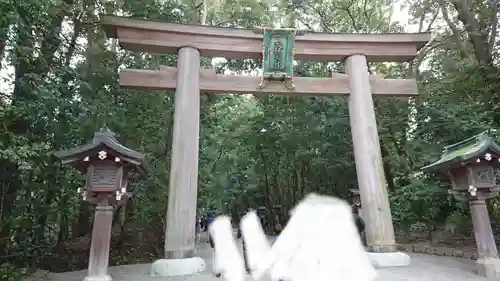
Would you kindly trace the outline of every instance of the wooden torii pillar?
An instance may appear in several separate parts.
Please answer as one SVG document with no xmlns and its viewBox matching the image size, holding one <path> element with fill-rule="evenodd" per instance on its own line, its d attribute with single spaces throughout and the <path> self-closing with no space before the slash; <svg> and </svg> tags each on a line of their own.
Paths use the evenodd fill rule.
<svg viewBox="0 0 500 281">
<path fill-rule="evenodd" d="M 415 79 L 386 79 L 369 75 L 367 62 L 405 62 L 414 58 L 418 50 L 430 40 L 430 33 L 404 34 L 352 34 L 308 33 L 295 39 L 295 60 L 345 61 L 347 74 L 336 74 L 329 78 L 308 78 L 298 77 L 294 79 L 295 89 L 289 90 L 280 83 L 271 83 L 264 89 L 258 89 L 261 77 L 217 75 L 213 70 L 200 69 L 200 56 L 221 57 L 236 59 L 259 59 L 262 54 L 263 35 L 256 34 L 250 29 L 239 29 L 192 25 L 173 24 L 165 22 L 110 16 L 104 16 L 101 21 L 109 38 L 117 38 L 122 48 L 135 51 L 155 53 L 179 53 L 177 68 L 163 67 L 159 70 L 141 70 L 125 69 L 120 74 L 120 86 L 129 88 L 168 91 L 175 89 L 175 105 L 169 201 L 165 242 L 165 258 L 171 261 L 168 272 L 155 272 L 159 275 L 175 275 L 191 273 L 199 269 L 173 270 L 172 261 L 180 259 L 189 259 L 194 256 L 196 207 L 197 198 L 200 102 L 200 91 L 212 93 L 239 93 L 243 94 L 270 93 L 289 95 L 329 96 L 338 95 L 349 96 L 349 111 L 360 198 L 364 209 L 363 215 L 366 222 L 366 236 L 369 251 L 373 253 L 395 253 L 395 240 L 376 123 L 372 95 L 407 97 L 417 95 L 417 85 Z M 399 265 L 410 262 L 408 257 L 404 262 L 393 262 L 385 258 L 379 265 Z"/>
</svg>

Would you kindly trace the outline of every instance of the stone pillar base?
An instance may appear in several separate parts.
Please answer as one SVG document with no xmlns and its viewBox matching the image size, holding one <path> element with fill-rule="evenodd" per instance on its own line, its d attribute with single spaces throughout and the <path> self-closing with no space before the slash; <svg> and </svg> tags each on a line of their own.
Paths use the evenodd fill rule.
<svg viewBox="0 0 500 281">
<path fill-rule="evenodd" d="M 109 275 L 104 275 L 102 276 L 87 276 L 82 280 L 85 281 L 113 281 L 112 277 Z"/>
<path fill-rule="evenodd" d="M 177 276 L 188 275 L 203 272 L 206 268 L 205 262 L 202 258 L 196 257 L 181 259 L 163 259 L 157 260 L 152 264 L 151 269 L 151 276 Z"/>
<path fill-rule="evenodd" d="M 401 252 L 395 252 L 377 253 L 367 252 L 368 257 L 372 264 L 375 268 L 386 267 L 390 267 L 403 266 L 410 265 L 411 261 L 410 256 L 405 253 Z"/>
<path fill-rule="evenodd" d="M 495 280 L 500 280 L 500 259 L 496 258 L 481 258 L 476 261 L 476 273 L 487 278 Z"/>
</svg>

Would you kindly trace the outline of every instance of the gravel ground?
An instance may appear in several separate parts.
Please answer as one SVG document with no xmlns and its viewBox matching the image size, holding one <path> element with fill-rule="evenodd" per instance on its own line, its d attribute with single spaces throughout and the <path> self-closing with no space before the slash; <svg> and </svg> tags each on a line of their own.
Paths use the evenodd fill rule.
<svg viewBox="0 0 500 281">
<path fill-rule="evenodd" d="M 394 267 L 377 269 L 378 273 L 377 281 L 482 281 L 487 279 L 477 275 L 473 272 L 474 268 L 474 261 L 460 258 L 438 256 L 423 254 L 410 253 L 412 260 L 411 265 L 402 267 Z M 211 263 L 212 251 L 202 239 L 197 255 L 205 259 L 207 266 L 206 271 L 199 274 L 195 274 L 187 276 L 167 277 L 153 277 L 149 276 L 150 264 L 138 264 L 109 267 L 109 272 L 115 281 L 209 281 L 222 280 L 214 277 L 211 272 Z M 60 273 L 51 273 L 49 276 L 52 281 L 82 281 L 85 275 L 86 271 L 79 271 Z"/>
</svg>

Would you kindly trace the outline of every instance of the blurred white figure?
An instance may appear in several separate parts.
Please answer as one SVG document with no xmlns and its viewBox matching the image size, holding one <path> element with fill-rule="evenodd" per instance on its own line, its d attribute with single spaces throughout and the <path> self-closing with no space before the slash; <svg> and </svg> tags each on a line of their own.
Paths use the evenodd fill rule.
<svg viewBox="0 0 500 281">
<path fill-rule="evenodd" d="M 263 230 L 260 220 L 255 211 L 252 211 L 248 213 L 241 219 L 240 226 L 242 234 L 242 238 L 245 242 L 245 246 L 246 252 L 242 254 L 246 255 L 247 266 L 252 272 L 259 267 L 259 263 L 263 261 L 269 253 L 270 249 L 270 245 L 268 240 Z"/>
<path fill-rule="evenodd" d="M 267 242 L 262 242 L 263 231 L 259 223 L 253 222 L 255 214 L 250 213 L 242 221 L 242 231 L 247 243 L 247 256 L 251 266 L 253 279 L 259 280 L 269 272 L 271 280 L 300 281 L 329 281 L 333 280 L 352 281 L 374 281 L 376 273 L 365 252 L 355 225 L 350 207 L 344 201 L 332 197 L 310 194 L 292 210 L 292 216 L 280 235 L 271 248 L 266 248 Z M 244 267 L 241 261 L 241 257 L 237 260 L 238 254 L 231 254 L 218 256 L 217 262 L 223 264 L 224 271 L 224 278 L 228 281 L 241 281 L 241 275 L 244 275 Z M 230 244 L 234 245 L 233 253 L 236 248 L 229 221 L 225 231 L 229 233 L 222 235 L 222 231 L 214 232 L 214 237 L 219 233 L 232 242 L 220 241 L 225 245 L 220 248 L 222 252 Z M 232 274 L 225 274 L 229 267 Z M 216 253 L 219 244 L 215 242 Z"/>
<path fill-rule="evenodd" d="M 244 262 L 234 239 L 230 218 L 226 216 L 219 216 L 209 225 L 209 232 L 212 237 L 215 246 L 214 249 L 214 257 L 212 269 L 214 274 L 221 274 L 226 280 L 237 281 L 244 281 L 245 277 L 245 273 Z"/>
</svg>

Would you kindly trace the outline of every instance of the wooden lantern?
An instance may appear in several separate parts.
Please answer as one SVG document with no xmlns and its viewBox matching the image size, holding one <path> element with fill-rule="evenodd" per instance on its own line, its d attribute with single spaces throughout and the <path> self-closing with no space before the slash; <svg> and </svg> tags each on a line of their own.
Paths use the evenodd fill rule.
<svg viewBox="0 0 500 281">
<path fill-rule="evenodd" d="M 475 188 L 478 189 L 487 189 L 492 188 L 496 186 L 496 181 L 495 177 L 494 166 L 492 163 L 487 163 L 484 162 L 480 163 L 469 163 L 464 166 L 456 168 L 450 169 L 449 171 L 453 189 L 461 191 Z M 478 158 L 480 161 L 482 160 Z"/>
<path fill-rule="evenodd" d="M 498 166 L 500 159 L 500 147 L 485 133 L 483 133 L 458 143 L 445 147 L 441 157 L 437 162 L 423 168 L 426 172 L 443 171 L 448 171 L 452 184 L 452 189 L 448 190 L 459 200 L 468 200 L 469 204 L 476 243 L 478 258 L 476 262 L 478 274 L 499 280 L 500 274 L 500 261 L 498 258 L 498 252 L 490 222 L 486 200 L 496 197 L 499 193 L 500 188 L 496 184 L 494 169 Z"/>
<path fill-rule="evenodd" d="M 118 189 L 122 187 L 123 171 L 123 165 L 118 165 L 110 161 L 104 161 L 106 162 L 91 164 L 89 167 L 87 173 L 87 189 L 93 192 L 107 192 L 112 191 Z"/>
<path fill-rule="evenodd" d="M 497 188 L 494 169 L 499 165 L 500 157 L 500 147 L 485 133 L 483 133 L 458 143 L 452 145 L 446 146 L 440 159 L 436 162 L 423 168 L 423 170 L 430 172 L 440 170 L 447 170 L 451 181 L 453 190 L 461 192 L 468 192 L 471 196 L 475 196 L 478 191 L 490 192 L 492 190 Z"/>
<path fill-rule="evenodd" d="M 112 131 L 105 127 L 95 133 L 91 143 L 83 146 L 67 150 L 55 152 L 54 154 L 62 163 L 71 165 L 82 173 L 87 175 L 85 188 L 78 188 L 78 193 L 82 195 L 83 199 L 91 203 L 96 204 L 94 217 L 88 269 L 84 281 L 113 281 L 107 271 L 109 263 L 109 253 L 114 206 L 123 204 L 130 195 L 127 191 L 127 173 L 133 170 L 146 173 L 145 155 L 127 148 L 118 143 Z"/>
<path fill-rule="evenodd" d="M 71 165 L 81 172 L 86 174 L 86 184 L 84 188 L 77 191 L 82 195 L 83 199 L 95 204 L 104 197 L 110 203 L 117 203 L 121 201 L 123 196 L 128 197 L 131 195 L 127 191 L 127 176 L 130 171 L 136 170 L 143 173 L 146 172 L 145 158 L 144 154 L 134 151 L 123 146 L 117 142 L 112 131 L 105 127 L 94 134 L 94 138 L 90 144 L 72 149 L 61 151 L 54 153 L 63 163 Z"/>
</svg>

